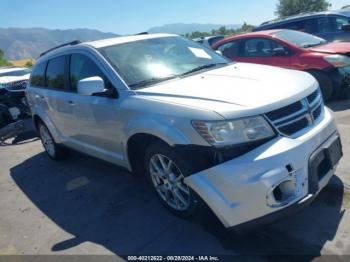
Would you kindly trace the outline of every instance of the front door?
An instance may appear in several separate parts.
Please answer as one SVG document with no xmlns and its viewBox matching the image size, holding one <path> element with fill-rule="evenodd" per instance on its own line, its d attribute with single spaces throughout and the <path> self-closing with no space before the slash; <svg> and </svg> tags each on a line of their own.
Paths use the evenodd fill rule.
<svg viewBox="0 0 350 262">
<path fill-rule="evenodd" d="M 110 89 L 114 89 L 115 94 L 117 92 L 105 75 L 92 59 L 85 55 L 79 53 L 70 55 L 69 70 L 69 77 L 71 93 L 71 101 L 75 119 L 75 123 L 74 134 L 72 134 L 72 140 L 73 146 L 85 152 L 112 162 L 118 163 L 122 161 L 122 147 L 121 142 L 122 138 L 121 134 L 122 124 L 120 120 L 121 116 L 119 110 L 119 105 L 120 101 L 115 97 L 110 97 L 98 95 L 84 96 L 77 93 L 77 89 L 78 81 L 85 78 L 96 76 L 100 76 L 105 81 L 105 88 Z"/>
</svg>

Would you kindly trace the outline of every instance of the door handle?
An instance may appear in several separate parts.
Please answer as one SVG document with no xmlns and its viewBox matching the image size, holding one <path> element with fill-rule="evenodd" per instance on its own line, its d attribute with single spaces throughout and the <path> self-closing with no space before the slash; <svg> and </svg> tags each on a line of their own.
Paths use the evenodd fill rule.
<svg viewBox="0 0 350 262">
<path fill-rule="evenodd" d="M 70 106 L 74 106 L 76 104 L 72 101 L 68 101 L 68 102 Z"/>
</svg>

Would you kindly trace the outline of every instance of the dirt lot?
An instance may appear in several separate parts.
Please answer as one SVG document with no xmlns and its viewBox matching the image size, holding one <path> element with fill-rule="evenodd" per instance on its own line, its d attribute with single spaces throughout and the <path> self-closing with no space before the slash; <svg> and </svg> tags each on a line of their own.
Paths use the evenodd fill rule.
<svg viewBox="0 0 350 262">
<path fill-rule="evenodd" d="M 147 187 L 142 179 L 135 178 L 127 172 L 107 163 L 74 152 L 71 158 L 63 162 L 52 162 L 44 153 L 40 142 L 30 135 L 10 140 L 0 147 L 0 254 L 101 254 L 134 255 L 204 254 L 213 255 L 240 254 L 261 255 L 262 261 L 274 254 L 308 254 L 310 258 L 324 254 L 350 254 L 350 100 L 330 105 L 336 114 L 344 148 L 344 156 L 331 182 L 321 193 L 315 202 L 308 208 L 297 214 L 243 236 L 226 233 L 214 217 L 203 215 L 191 220 L 182 220 L 170 214 L 159 202 L 153 192 Z"/>
</svg>

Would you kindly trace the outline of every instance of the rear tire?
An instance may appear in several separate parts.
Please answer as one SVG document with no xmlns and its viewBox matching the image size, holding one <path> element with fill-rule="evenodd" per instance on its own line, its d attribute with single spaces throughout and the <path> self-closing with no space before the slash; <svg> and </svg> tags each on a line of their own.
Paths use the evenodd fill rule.
<svg viewBox="0 0 350 262">
<path fill-rule="evenodd" d="M 191 164 L 172 148 L 165 143 L 156 141 L 150 144 L 146 150 L 144 165 L 148 180 L 156 192 L 163 205 L 176 215 L 180 217 L 189 217 L 194 215 L 198 209 L 200 204 L 200 199 L 193 190 L 184 183 L 184 178 L 193 173 L 192 170 Z"/>
<path fill-rule="evenodd" d="M 67 158 L 69 154 L 69 150 L 66 148 L 56 143 L 53 138 L 50 132 L 44 123 L 40 122 L 38 125 L 38 129 L 40 137 L 41 140 L 45 150 L 49 157 L 54 160 L 62 160 Z"/>
<path fill-rule="evenodd" d="M 331 79 L 326 73 L 319 71 L 310 71 L 309 73 L 318 81 L 323 97 L 324 101 L 328 101 L 335 96 L 334 92 L 334 88 L 333 83 Z"/>
</svg>

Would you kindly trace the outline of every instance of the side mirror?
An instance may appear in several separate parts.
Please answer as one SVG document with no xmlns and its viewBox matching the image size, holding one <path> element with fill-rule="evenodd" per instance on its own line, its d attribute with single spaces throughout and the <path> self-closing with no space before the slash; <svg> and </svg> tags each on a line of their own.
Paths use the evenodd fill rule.
<svg viewBox="0 0 350 262">
<path fill-rule="evenodd" d="M 344 24 L 341 28 L 343 31 L 350 32 L 350 24 Z"/>
<path fill-rule="evenodd" d="M 78 94 L 86 96 L 90 96 L 94 94 L 99 93 L 105 92 L 105 87 L 104 82 L 102 78 L 98 76 L 94 76 L 96 77 L 92 77 L 81 79 L 78 83 L 77 88 Z"/>
<path fill-rule="evenodd" d="M 220 55 L 223 55 L 221 51 L 219 50 L 215 50 L 216 53 Z"/>
</svg>

